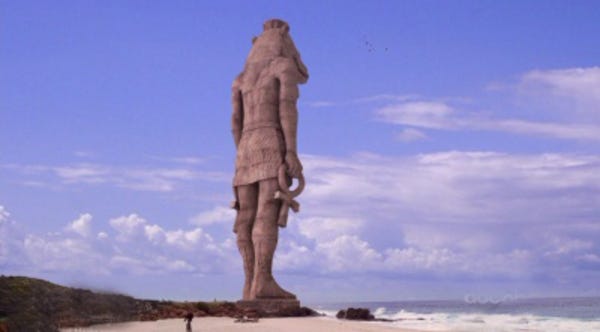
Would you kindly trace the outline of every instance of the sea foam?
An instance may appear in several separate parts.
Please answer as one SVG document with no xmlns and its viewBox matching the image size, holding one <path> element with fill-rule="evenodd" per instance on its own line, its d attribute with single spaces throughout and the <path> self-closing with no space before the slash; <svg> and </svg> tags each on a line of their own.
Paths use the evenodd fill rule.
<svg viewBox="0 0 600 332">
<path fill-rule="evenodd" d="M 421 313 L 402 310 L 393 312 L 384 307 L 377 307 L 373 312 L 376 318 L 391 320 L 391 322 L 372 322 L 376 324 L 426 331 L 439 332 L 446 331 L 479 332 L 483 331 L 496 332 L 600 332 L 600 319 L 582 319 L 559 317 L 551 317 L 529 314 L 497 314 L 475 313 Z M 337 311 L 320 309 L 318 312 L 328 317 L 335 318 Z"/>
</svg>

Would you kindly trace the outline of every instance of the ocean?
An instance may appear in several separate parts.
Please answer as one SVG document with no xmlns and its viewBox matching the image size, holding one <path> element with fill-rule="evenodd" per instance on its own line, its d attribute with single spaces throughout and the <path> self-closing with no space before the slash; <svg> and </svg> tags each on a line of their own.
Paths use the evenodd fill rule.
<svg viewBox="0 0 600 332">
<path fill-rule="evenodd" d="M 382 318 L 394 320 L 394 322 L 377 323 L 393 326 L 429 331 L 500 332 L 589 332 L 600 331 L 600 297 L 556 298 L 523 299 L 507 297 L 495 300 L 466 297 L 463 301 L 417 301 L 338 303 L 317 304 L 312 306 L 319 312 L 334 317 L 338 310 L 353 307 L 369 308 L 376 318 Z"/>
</svg>

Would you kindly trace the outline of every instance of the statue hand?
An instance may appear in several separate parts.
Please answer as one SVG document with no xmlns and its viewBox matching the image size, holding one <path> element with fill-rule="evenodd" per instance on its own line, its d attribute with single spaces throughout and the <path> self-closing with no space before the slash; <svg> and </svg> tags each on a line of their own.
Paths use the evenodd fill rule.
<svg viewBox="0 0 600 332">
<path fill-rule="evenodd" d="M 294 178 L 298 178 L 301 175 L 303 167 L 295 152 L 293 152 L 289 151 L 288 153 L 287 151 L 285 158 L 285 162 L 287 166 L 287 174 Z"/>
</svg>

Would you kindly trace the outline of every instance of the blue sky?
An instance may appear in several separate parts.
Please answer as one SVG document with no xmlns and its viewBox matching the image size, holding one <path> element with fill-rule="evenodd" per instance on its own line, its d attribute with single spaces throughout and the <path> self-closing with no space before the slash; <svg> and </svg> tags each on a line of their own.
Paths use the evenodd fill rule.
<svg viewBox="0 0 600 332">
<path fill-rule="evenodd" d="M 277 277 L 304 301 L 365 300 L 563 295 L 600 295 L 600 77 L 598 36 L 600 29 L 600 6 L 595 2 L 474 1 L 286 2 L 108 1 L 0 2 L 0 272 L 43 277 L 61 283 L 126 292 L 141 297 L 189 299 L 238 298 L 241 293 L 241 265 L 232 232 L 233 212 L 228 209 L 235 151 L 230 132 L 230 84 L 242 68 L 253 37 L 261 32 L 262 21 L 275 16 L 286 20 L 311 75 L 300 96 L 299 148 L 308 187 L 300 198 L 301 210 L 282 233 L 275 265 Z"/>
</svg>

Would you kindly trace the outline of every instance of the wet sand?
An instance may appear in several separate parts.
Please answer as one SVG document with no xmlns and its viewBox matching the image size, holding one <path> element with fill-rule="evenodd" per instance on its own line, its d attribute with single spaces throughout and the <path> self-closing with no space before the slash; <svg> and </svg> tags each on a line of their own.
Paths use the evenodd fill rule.
<svg viewBox="0 0 600 332">
<path fill-rule="evenodd" d="M 416 330 L 412 330 L 388 326 L 384 323 L 376 322 L 363 322 L 339 320 L 328 317 L 279 318 L 264 318 L 256 323 L 235 323 L 233 318 L 221 317 L 204 317 L 202 318 L 195 318 L 192 322 L 192 331 L 195 332 L 233 332 L 237 331 L 254 332 L 304 332 L 308 331 L 321 332 L 376 332 L 419 332 Z M 60 330 L 66 332 L 73 332 L 77 331 L 86 332 L 96 331 L 101 332 L 157 332 L 178 331 L 185 332 L 185 322 L 181 319 L 169 319 L 150 322 L 137 322 L 99 325 L 86 328 L 72 328 Z"/>
</svg>

